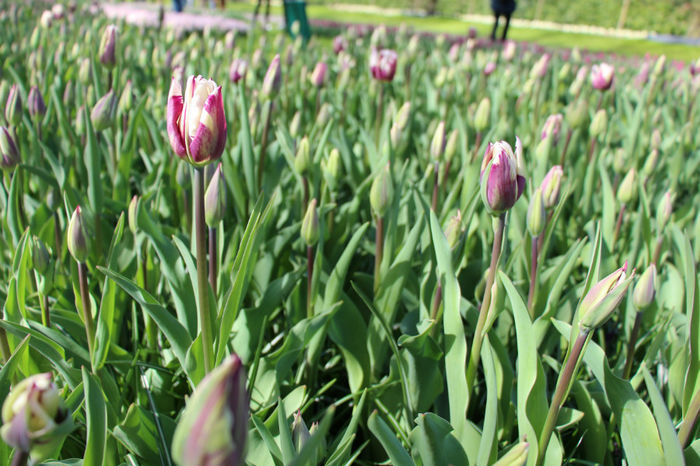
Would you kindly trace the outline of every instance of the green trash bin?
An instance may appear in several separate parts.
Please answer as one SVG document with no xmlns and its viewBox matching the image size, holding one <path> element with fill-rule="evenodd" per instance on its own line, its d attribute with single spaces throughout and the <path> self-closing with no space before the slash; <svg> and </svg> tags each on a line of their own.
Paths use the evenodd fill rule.
<svg viewBox="0 0 700 466">
<path fill-rule="evenodd" d="M 299 26 L 298 30 L 305 42 L 309 40 L 311 32 L 306 13 L 306 1 L 295 0 L 289 1 L 285 0 L 283 3 L 284 7 L 285 23 L 286 30 L 291 37 L 296 37 L 292 30 L 292 26 L 295 22 L 299 22 Z"/>
</svg>

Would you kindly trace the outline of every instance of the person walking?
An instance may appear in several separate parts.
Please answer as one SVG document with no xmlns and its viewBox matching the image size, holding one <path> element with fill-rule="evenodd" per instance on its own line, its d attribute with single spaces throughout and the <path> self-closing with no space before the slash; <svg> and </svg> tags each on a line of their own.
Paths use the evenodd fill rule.
<svg viewBox="0 0 700 466">
<path fill-rule="evenodd" d="M 515 0 L 491 0 L 491 7 L 495 17 L 493 29 L 491 35 L 492 42 L 496 40 L 496 34 L 500 16 L 505 16 L 506 22 L 501 37 L 501 42 L 506 39 L 508 29 L 511 17 L 516 8 L 516 4 Z"/>
</svg>

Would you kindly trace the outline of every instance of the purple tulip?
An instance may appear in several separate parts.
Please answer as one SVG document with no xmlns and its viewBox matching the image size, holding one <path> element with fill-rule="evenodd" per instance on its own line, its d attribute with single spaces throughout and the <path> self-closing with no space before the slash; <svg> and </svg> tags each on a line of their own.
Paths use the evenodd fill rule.
<svg viewBox="0 0 700 466">
<path fill-rule="evenodd" d="M 610 88 L 613 82 L 614 76 L 614 67 L 606 63 L 602 63 L 598 65 L 593 65 L 591 72 L 591 82 L 594 88 L 601 91 L 604 91 Z"/>
<path fill-rule="evenodd" d="M 378 49 L 372 49 L 369 62 L 370 70 L 373 78 L 382 81 L 389 82 L 393 80 L 396 70 L 398 55 L 394 50 L 388 49 L 376 50 Z"/>
<path fill-rule="evenodd" d="M 334 38 L 333 44 L 333 48 L 334 52 L 336 55 L 343 51 L 347 49 L 348 45 L 347 41 L 344 36 L 340 35 L 339 35 Z"/>
<path fill-rule="evenodd" d="M 116 55 L 117 27 L 114 25 L 108 25 L 103 34 L 99 48 L 99 59 L 102 64 L 108 68 L 113 68 L 116 64 Z"/>
<path fill-rule="evenodd" d="M 239 58 L 235 58 L 231 64 L 229 71 L 229 75 L 230 79 L 233 83 L 237 83 L 245 77 L 247 71 L 248 65 L 247 61 Z"/>
<path fill-rule="evenodd" d="M 481 166 L 481 196 L 488 212 L 493 215 L 498 215 L 510 209 L 521 196 L 525 187 L 525 179 L 522 161 L 522 149 L 520 141 L 516 136 L 516 154 L 507 142 L 503 141 L 488 144 Z"/>
<path fill-rule="evenodd" d="M 16 144 L 10 132 L 4 127 L 0 126 L 0 168 L 3 170 L 12 170 L 20 161 L 20 154 Z"/>
<path fill-rule="evenodd" d="M 326 63 L 321 61 L 317 63 L 311 75 L 310 79 L 312 83 L 315 87 L 322 87 L 325 81 L 326 76 L 328 67 L 327 67 Z"/>
<path fill-rule="evenodd" d="M 483 72 L 483 74 L 487 77 L 491 75 L 495 70 L 497 65 L 493 62 L 488 62 L 485 66 Z"/>
<path fill-rule="evenodd" d="M 36 86 L 32 86 L 29 93 L 27 101 L 27 105 L 29 113 L 32 118 L 37 118 L 43 117 L 46 113 L 46 106 L 42 95 L 40 91 Z"/>
</svg>

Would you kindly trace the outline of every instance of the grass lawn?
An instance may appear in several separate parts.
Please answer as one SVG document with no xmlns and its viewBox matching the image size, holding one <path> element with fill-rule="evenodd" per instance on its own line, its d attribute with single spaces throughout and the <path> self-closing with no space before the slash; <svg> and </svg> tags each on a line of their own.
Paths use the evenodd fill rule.
<svg viewBox="0 0 700 466">
<path fill-rule="evenodd" d="M 700 57 L 700 47 L 684 45 L 659 43 L 647 40 L 617 38 L 588 34 L 570 33 L 512 26 L 509 32 L 509 38 L 520 41 L 531 41 L 547 46 L 587 49 L 593 51 L 609 52 L 627 55 L 643 55 L 647 53 L 654 55 L 665 54 L 668 58 L 686 61 L 694 60 Z M 464 34 L 469 27 L 475 27 L 481 36 L 490 33 L 490 25 L 478 23 L 471 23 L 452 18 L 442 17 L 419 17 L 395 15 L 385 16 L 373 13 L 346 12 L 320 5 L 311 5 L 306 8 L 309 19 L 319 19 L 343 22 L 394 25 L 405 23 L 420 31 L 440 32 L 454 34 Z M 228 3 L 227 9 L 234 14 L 252 12 L 254 5 L 250 3 Z M 281 7 L 272 6 L 271 14 L 283 15 Z"/>
</svg>

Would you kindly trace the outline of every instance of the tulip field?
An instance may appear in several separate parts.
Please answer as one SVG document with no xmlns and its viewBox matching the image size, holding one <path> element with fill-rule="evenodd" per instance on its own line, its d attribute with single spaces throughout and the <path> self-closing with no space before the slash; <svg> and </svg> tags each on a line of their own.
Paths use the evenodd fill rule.
<svg viewBox="0 0 700 466">
<path fill-rule="evenodd" d="M 96 4 L 0 1 L 0 275 L 0 399 L 2 406 L 0 464 L 95 465 L 557 465 L 700 465 L 700 292 L 697 269 L 700 258 L 700 63 L 670 62 L 663 57 L 609 56 L 576 49 L 546 49 L 532 43 L 494 42 L 472 34 L 458 37 L 414 33 L 409 27 L 325 29 L 309 40 L 258 27 L 246 32 L 138 27 L 104 17 Z"/>
</svg>

